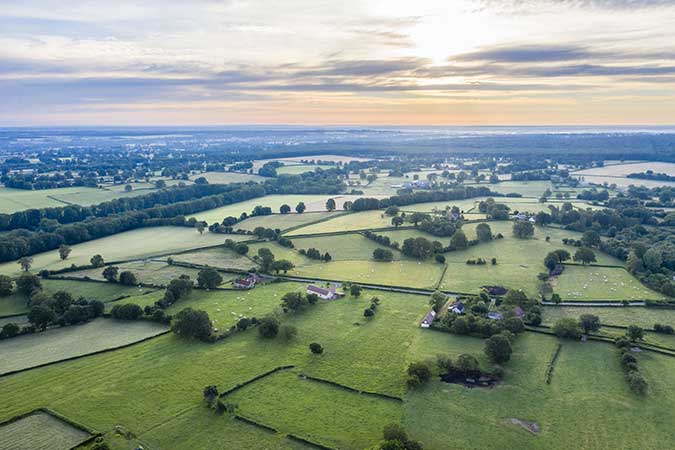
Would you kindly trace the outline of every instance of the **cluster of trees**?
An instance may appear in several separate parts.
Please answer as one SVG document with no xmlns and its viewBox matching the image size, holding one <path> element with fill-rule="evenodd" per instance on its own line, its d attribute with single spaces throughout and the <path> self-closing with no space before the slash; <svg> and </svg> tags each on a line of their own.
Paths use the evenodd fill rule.
<svg viewBox="0 0 675 450">
<path fill-rule="evenodd" d="M 249 249 L 248 245 L 244 243 L 238 243 L 235 241 L 231 239 L 226 239 L 224 243 L 224 247 L 234 251 L 235 252 L 241 255 L 244 255 L 248 253 Z"/>
<path fill-rule="evenodd" d="M 10 188 L 28 190 L 37 190 L 72 187 L 97 187 L 97 179 L 89 173 L 83 173 L 82 176 L 77 175 L 70 171 L 64 173 L 42 174 L 33 173 L 35 174 L 18 173 L 12 174 L 3 174 L 0 180 L 6 187 Z"/>
<path fill-rule="evenodd" d="M 332 256 L 326 251 L 323 255 L 318 249 L 312 248 L 307 249 L 300 249 L 299 252 L 302 255 L 307 257 L 311 259 L 320 260 L 325 262 L 329 262 L 332 260 Z"/>
<path fill-rule="evenodd" d="M 377 310 L 380 300 L 378 297 L 372 297 L 370 301 L 370 306 L 365 309 L 363 314 L 365 318 L 370 318 L 374 316 Z"/>
<path fill-rule="evenodd" d="M 377 261 L 387 262 L 391 262 L 394 258 L 393 252 L 391 250 L 387 249 L 380 248 L 376 248 L 373 252 L 373 259 Z"/>
<path fill-rule="evenodd" d="M 193 288 L 193 282 L 191 281 L 189 276 L 184 274 L 178 278 L 170 281 L 165 290 L 163 298 L 154 303 L 159 309 L 165 309 L 191 293 Z"/>
<path fill-rule="evenodd" d="M 281 300 L 281 306 L 284 312 L 296 312 L 302 310 L 308 306 L 316 304 L 319 298 L 316 294 L 304 294 L 300 292 L 291 292 L 284 294 Z"/>
<path fill-rule="evenodd" d="M 29 295 L 29 304 L 30 308 L 27 318 L 31 325 L 37 330 L 44 330 L 51 325 L 65 326 L 78 324 L 87 322 L 103 315 L 105 307 L 102 301 L 96 300 L 88 300 L 82 297 L 75 300 L 69 292 L 59 291 L 50 296 L 42 290 L 38 278 L 30 274 L 22 274 L 17 281 L 18 288 L 24 293 L 32 285 L 32 291 Z M 29 276 L 32 280 L 28 280 Z"/>
<path fill-rule="evenodd" d="M 383 441 L 382 441 L 370 450 L 423 450 L 422 444 L 409 438 L 403 427 L 396 423 L 392 423 L 385 426 L 383 430 Z"/>
<path fill-rule="evenodd" d="M 175 317 L 172 323 L 171 328 L 173 332 L 180 336 L 190 338 L 195 338 L 207 342 L 212 341 L 212 323 L 207 312 L 187 307 L 179 312 Z"/>
<path fill-rule="evenodd" d="M 530 222 L 526 220 L 522 221 L 518 220 L 514 222 L 512 230 L 515 237 L 521 239 L 526 239 L 530 238 L 534 236 L 534 225 Z"/>
<path fill-rule="evenodd" d="M 280 260 L 276 260 L 274 254 L 267 248 L 260 248 L 257 254 L 252 258 L 261 265 L 261 272 L 268 272 L 273 271 L 278 274 L 281 270 L 285 273 L 290 270 L 291 270 L 296 266 L 291 262 L 284 259 Z"/>
<path fill-rule="evenodd" d="M 494 199 L 490 197 L 483 201 L 479 202 L 479 212 L 486 214 L 487 218 L 493 220 L 509 220 L 509 212 L 510 208 L 506 205 L 501 203 L 497 203 Z"/>
<path fill-rule="evenodd" d="M 631 342 L 625 338 L 619 338 L 615 342 L 620 351 L 621 361 L 621 365 L 625 375 L 626 380 L 629 384 L 632 391 L 638 395 L 642 395 L 646 394 L 649 385 L 640 370 L 638 364 L 637 359 L 631 351 Z"/>
<path fill-rule="evenodd" d="M 114 283 L 119 283 L 128 286 L 133 286 L 138 284 L 138 280 L 134 273 L 130 271 L 125 271 L 119 272 L 119 268 L 115 266 L 106 266 L 102 272 L 102 276 L 109 282 Z"/>
<path fill-rule="evenodd" d="M 219 272 L 212 268 L 207 268 L 199 271 L 197 277 L 197 283 L 199 288 L 206 289 L 214 289 L 222 283 L 223 279 Z"/>
<path fill-rule="evenodd" d="M 385 199 L 367 198 L 359 198 L 354 201 L 351 208 L 352 211 L 359 211 L 379 209 L 385 209 L 392 205 L 397 206 L 402 206 L 419 203 L 437 202 L 459 200 L 476 197 L 487 196 L 499 196 L 486 187 L 466 186 L 443 191 L 439 190 L 429 191 L 423 191 L 394 196 Z"/>
</svg>

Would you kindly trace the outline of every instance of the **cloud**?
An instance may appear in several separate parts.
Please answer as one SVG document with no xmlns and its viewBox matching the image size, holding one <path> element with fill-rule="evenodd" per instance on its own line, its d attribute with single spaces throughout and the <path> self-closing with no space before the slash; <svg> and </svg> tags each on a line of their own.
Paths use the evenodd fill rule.
<svg viewBox="0 0 675 450">
<path fill-rule="evenodd" d="M 549 45 L 521 45 L 519 46 L 493 47 L 473 52 L 458 55 L 448 58 L 453 61 L 486 61 L 506 63 L 541 62 L 551 62 L 589 59 L 600 55 L 583 47 L 575 46 Z"/>
</svg>

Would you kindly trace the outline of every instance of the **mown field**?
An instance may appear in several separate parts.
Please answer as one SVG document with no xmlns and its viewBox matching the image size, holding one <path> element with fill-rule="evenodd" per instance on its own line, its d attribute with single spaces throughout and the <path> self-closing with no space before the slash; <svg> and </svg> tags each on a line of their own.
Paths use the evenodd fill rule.
<svg viewBox="0 0 675 450">
<path fill-rule="evenodd" d="M 253 231 L 257 227 L 261 227 L 275 229 L 286 230 L 290 228 L 299 227 L 311 223 L 336 217 L 341 213 L 337 212 L 317 212 L 298 214 L 293 213 L 287 214 L 277 214 L 265 216 L 258 216 L 249 218 L 236 224 L 233 228 L 249 231 Z"/>
<path fill-rule="evenodd" d="M 201 236 L 194 228 L 182 227 L 152 227 L 138 229 L 78 244 L 72 246 L 72 252 L 66 261 L 61 261 L 57 250 L 37 254 L 32 256 L 34 260 L 31 270 L 37 272 L 43 269 L 57 269 L 68 267 L 73 264 L 80 265 L 89 264 L 92 256 L 96 254 L 101 254 L 106 262 L 150 257 L 156 255 L 221 244 L 229 237 L 235 239 L 245 239 L 245 236 L 227 236 L 220 234 L 206 232 Z M 0 273 L 16 275 L 21 271 L 20 266 L 15 262 L 0 263 Z"/>
<path fill-rule="evenodd" d="M 542 317 L 543 323 L 552 324 L 558 319 L 564 317 L 572 317 L 577 318 L 583 314 L 593 314 L 598 316 L 603 324 L 621 326 L 637 325 L 644 328 L 653 328 L 654 324 L 658 323 L 675 327 L 675 310 L 640 307 L 580 307 L 560 306 L 558 307 L 546 307 L 543 309 L 544 313 Z"/>
<path fill-rule="evenodd" d="M 295 164 L 293 165 L 285 165 L 276 169 L 277 175 L 296 175 L 301 174 L 306 172 L 310 172 L 314 171 L 319 168 L 325 170 L 333 167 L 328 165 L 308 164 Z"/>
<path fill-rule="evenodd" d="M 204 176 L 210 184 L 212 184 L 246 183 L 251 181 L 258 182 L 263 182 L 266 178 L 258 175 L 235 172 L 205 172 L 192 175 L 191 178 L 193 180 Z"/>
<path fill-rule="evenodd" d="M 385 215 L 383 211 L 376 210 L 374 211 L 367 211 L 351 213 L 337 216 L 329 220 L 318 223 L 312 224 L 295 229 L 287 233 L 288 237 L 299 235 L 358 230 L 376 228 L 391 227 L 391 217 Z"/>
<path fill-rule="evenodd" d="M 644 352 L 637 357 L 651 387 L 644 400 L 631 393 L 623 377 L 616 348 L 606 344 L 565 342 L 550 385 L 545 384 L 545 373 L 558 339 L 536 334 L 526 334 L 518 338 L 502 384 L 492 389 L 468 389 L 434 380 L 421 389 L 406 393 L 404 371 L 409 362 L 444 353 L 455 357 L 462 353 L 474 353 L 487 368 L 482 340 L 420 329 L 417 323 L 428 308 L 427 297 L 367 291 L 358 299 L 350 297 L 334 302 L 322 302 L 302 312 L 280 316 L 283 323 L 298 327 L 298 336 L 291 341 L 263 339 L 252 329 L 215 344 L 187 341 L 168 335 L 122 350 L 0 378 L 3 401 L 0 405 L 0 420 L 39 406 L 48 406 L 88 426 L 107 431 L 120 424 L 137 435 L 149 448 L 194 449 L 297 449 L 282 434 L 292 433 L 340 448 L 360 450 L 379 441 L 382 424 L 401 418 L 412 438 L 421 441 L 428 450 L 578 448 L 608 449 L 667 448 L 674 440 L 669 427 L 675 420 L 675 380 L 667 374 L 675 369 L 675 359 Z M 232 394 L 237 413 L 280 429 L 280 434 L 269 433 L 207 410 L 202 398 L 203 386 L 216 383 L 221 391 L 281 365 L 295 365 L 295 369 L 268 377 Z M 404 403 L 375 400 L 301 379 L 299 372 L 360 389 L 404 396 Z M 542 430 L 536 436 L 507 422 L 509 418 L 536 421 Z M 374 319 L 364 319 L 362 312 L 374 294 L 382 299 Z M 315 340 L 327 349 L 323 355 L 311 355 L 306 346 Z M 34 385 L 47 385 L 51 388 L 34 390 Z M 187 299 L 182 305 L 191 306 L 196 299 Z M 625 432 L 635 429 L 642 433 Z"/>
<path fill-rule="evenodd" d="M 89 438 L 89 434 L 49 414 L 42 412 L 36 412 L 13 422 L 0 426 L 0 450 L 69 450 Z"/>
<path fill-rule="evenodd" d="M 119 321 L 111 319 L 98 319 L 82 325 L 49 329 L 44 332 L 22 336 L 0 341 L 0 374 L 31 367 L 76 356 L 85 355 L 101 350 L 131 343 L 156 335 L 166 330 L 165 326 L 156 323 L 143 321 Z"/>
</svg>

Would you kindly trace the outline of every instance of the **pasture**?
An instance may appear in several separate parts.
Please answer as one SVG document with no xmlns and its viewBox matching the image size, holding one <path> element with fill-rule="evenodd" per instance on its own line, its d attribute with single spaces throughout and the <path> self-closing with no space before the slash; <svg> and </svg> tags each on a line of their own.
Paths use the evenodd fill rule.
<svg viewBox="0 0 675 450">
<path fill-rule="evenodd" d="M 119 269 L 120 273 L 124 271 L 131 271 L 136 277 L 139 282 L 156 285 L 167 285 L 170 281 L 183 275 L 188 275 L 192 280 L 196 280 L 199 270 L 195 269 L 171 265 L 159 260 L 143 260 L 116 265 Z M 96 280 L 105 280 L 102 274 L 103 268 L 98 268 L 68 273 L 69 276 L 82 278 L 87 277 Z M 108 284 L 113 286 L 118 286 L 116 284 Z M 227 274 L 223 277 L 227 279 Z M 106 282 L 103 286 L 108 285 Z"/>
<path fill-rule="evenodd" d="M 37 272 L 43 269 L 53 270 L 76 265 L 88 265 L 92 256 L 96 254 L 101 254 L 106 262 L 145 258 L 158 255 L 182 251 L 194 248 L 205 247 L 222 244 L 227 237 L 226 235 L 206 232 L 201 236 L 193 227 L 167 227 L 156 227 L 142 228 L 117 234 L 110 236 L 73 245 L 71 253 L 67 260 L 61 260 L 57 250 L 37 254 L 32 256 L 34 261 L 30 271 Z M 0 273 L 11 275 L 17 275 L 21 269 L 16 262 L 0 263 Z"/>
<path fill-rule="evenodd" d="M 37 411 L 33 413 L 14 421 L 0 425 L 0 450 L 69 450 L 82 443 L 89 438 L 90 434 L 46 412 Z"/>
<path fill-rule="evenodd" d="M 83 355 L 135 342 L 156 335 L 165 331 L 166 327 L 156 323 L 144 321 L 121 321 L 100 318 L 82 325 L 48 329 L 43 332 L 21 336 L 6 340 L 0 341 L 0 374 L 29 368 L 52 362 Z"/>
<path fill-rule="evenodd" d="M 538 198 L 542 196 L 547 189 L 554 191 L 554 187 L 551 182 L 547 181 L 503 181 L 496 184 L 490 184 L 489 187 L 491 191 L 504 194 L 512 193 L 516 193 L 520 194 L 524 197 L 529 197 Z"/>
<path fill-rule="evenodd" d="M 221 223 L 224 218 L 229 216 L 238 217 L 243 213 L 251 214 L 252 210 L 258 205 L 271 208 L 275 212 L 279 212 L 279 208 L 284 204 L 288 204 L 293 212 L 298 202 L 304 202 L 307 206 L 311 203 L 316 205 L 313 209 L 308 207 L 307 211 L 326 211 L 325 204 L 327 199 L 332 197 L 325 195 L 267 195 L 267 196 L 256 198 L 201 212 L 193 215 L 197 220 L 205 221 L 209 224 L 216 223 Z"/>
<path fill-rule="evenodd" d="M 623 268 L 608 268 L 602 267 L 567 265 L 563 273 L 552 281 L 553 290 L 560 295 L 563 300 L 655 300 L 663 298 L 663 295 L 652 290 L 642 284 Z"/>
<path fill-rule="evenodd" d="M 289 237 L 300 235 L 334 232 L 360 230 L 376 228 L 391 227 L 391 217 L 385 215 L 383 211 L 375 210 L 371 211 L 356 212 L 342 215 L 337 215 L 332 219 L 294 229 L 286 234 Z"/>
<path fill-rule="evenodd" d="M 666 374 L 675 370 L 675 359 L 644 352 L 638 358 L 650 385 L 646 400 L 632 395 L 623 377 L 616 348 L 605 343 L 565 341 L 550 386 L 545 383 L 546 369 L 558 341 L 555 337 L 527 333 L 516 339 L 512 360 L 506 364 L 505 382 L 492 389 L 469 389 L 434 379 L 421 389 L 405 392 L 405 370 L 407 363 L 444 353 L 456 358 L 460 353 L 473 353 L 484 367 L 490 367 L 482 353 L 483 340 L 420 329 L 418 323 L 427 308 L 427 297 L 365 290 L 358 299 L 350 297 L 333 302 L 322 302 L 299 313 L 279 315 L 282 322 L 296 327 L 299 335 L 290 341 L 261 339 L 254 328 L 215 344 L 198 343 L 168 335 L 118 351 L 59 364 L 0 379 L 0 388 L 5 394 L 0 409 L 0 421 L 39 406 L 49 406 L 79 422 L 96 429 L 109 430 L 119 424 L 130 430 L 151 448 L 193 449 L 275 449 L 304 448 L 283 438 L 286 433 L 294 433 L 305 438 L 344 449 L 360 450 L 379 441 L 382 424 L 402 418 L 410 436 L 432 450 L 489 449 L 514 448 L 525 449 L 581 447 L 605 450 L 662 447 L 673 440 L 668 425 L 675 420 L 675 381 Z M 281 365 L 295 365 L 295 369 L 264 378 L 224 398 L 238 405 L 236 413 L 279 429 L 279 434 L 269 433 L 225 416 L 219 416 L 205 406 L 201 393 L 205 385 L 217 384 L 221 391 Z M 404 397 L 403 403 L 369 398 L 299 378 L 301 373 L 360 389 Z M 541 431 L 535 436 L 507 422 L 509 417 L 538 422 Z M 362 313 L 374 294 L 382 299 L 376 316 L 365 320 Z M 320 342 L 326 350 L 323 355 L 312 355 L 307 348 L 309 342 Z M 647 431 L 643 436 L 624 432 L 637 427 Z M 193 306 L 198 299 L 189 297 L 182 306 Z M 47 383 L 51 389 L 34 390 L 33 386 Z"/>
<path fill-rule="evenodd" d="M 307 172 L 311 172 L 317 169 L 321 169 L 325 170 L 333 167 L 329 165 L 307 164 L 294 164 L 292 165 L 285 165 L 276 169 L 278 175 L 298 175 Z"/>
<path fill-rule="evenodd" d="M 257 227 L 285 230 L 292 228 L 298 227 L 337 216 L 340 213 L 334 212 L 319 212 L 307 213 L 300 214 L 291 213 L 287 214 L 278 214 L 263 216 L 257 216 L 249 218 L 236 224 L 233 228 L 239 230 L 253 231 Z"/>
<path fill-rule="evenodd" d="M 576 307 L 564 306 L 554 307 L 543 307 L 543 323 L 551 325 L 560 318 L 565 317 L 570 317 L 577 318 L 583 314 L 593 314 L 598 316 L 603 324 L 621 326 L 637 325 L 644 328 L 653 328 L 654 324 L 658 323 L 675 327 L 675 310 L 640 307 Z"/>
<path fill-rule="evenodd" d="M 177 261 L 195 264 L 207 265 L 215 267 L 245 270 L 249 270 L 256 266 L 255 262 L 245 255 L 241 255 L 229 249 L 222 247 L 200 250 L 184 253 L 169 256 Z M 256 252 L 249 251 L 251 257 Z"/>
<path fill-rule="evenodd" d="M 206 172 L 202 173 L 198 173 L 191 176 L 192 180 L 203 177 L 211 184 L 247 183 L 248 182 L 264 182 L 265 178 L 258 175 L 235 172 Z"/>
</svg>

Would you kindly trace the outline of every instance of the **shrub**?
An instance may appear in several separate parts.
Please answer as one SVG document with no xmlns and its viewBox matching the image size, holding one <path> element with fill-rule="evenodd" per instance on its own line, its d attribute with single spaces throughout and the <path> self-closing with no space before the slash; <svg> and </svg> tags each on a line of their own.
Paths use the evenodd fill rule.
<svg viewBox="0 0 675 450">
<path fill-rule="evenodd" d="M 628 381 L 632 391 L 640 395 L 644 395 L 646 393 L 648 386 L 647 382 L 641 373 L 637 371 L 632 371 L 627 374 Z"/>
<path fill-rule="evenodd" d="M 473 355 L 469 354 L 460 354 L 456 361 L 455 367 L 462 372 L 466 373 L 473 372 L 479 370 L 479 363 L 477 359 Z"/>
<path fill-rule="evenodd" d="M 578 321 L 572 318 L 562 318 L 557 321 L 554 326 L 553 330 L 557 336 L 561 338 L 576 339 L 580 339 L 581 331 Z"/>
<path fill-rule="evenodd" d="M 428 363 L 423 361 L 415 362 L 410 364 L 407 370 L 408 378 L 407 383 L 408 387 L 413 388 L 421 385 L 427 382 L 431 379 L 432 375 L 431 367 Z"/>
<path fill-rule="evenodd" d="M 211 335 L 212 329 L 211 321 L 208 315 L 205 311 L 197 310 L 188 307 L 179 312 L 176 316 L 171 329 L 177 334 L 186 337 L 193 337 L 204 341 L 208 341 Z"/>
<path fill-rule="evenodd" d="M 435 261 L 441 264 L 444 264 L 446 261 L 446 259 L 444 255 L 440 254 L 436 254 L 435 257 Z"/>
<path fill-rule="evenodd" d="M 119 274 L 119 283 L 128 286 L 133 286 L 137 284 L 138 284 L 135 274 L 129 271 L 124 271 Z"/>
<path fill-rule="evenodd" d="M 116 305 L 112 307 L 111 313 L 112 317 L 116 319 L 125 320 L 135 320 L 139 318 L 143 315 L 143 309 L 139 305 L 131 303 L 127 303 L 129 304 Z"/>
<path fill-rule="evenodd" d="M 485 353 L 493 363 L 501 364 L 506 362 L 510 359 L 512 352 L 512 348 L 509 339 L 502 335 L 494 335 L 486 340 L 484 350 Z"/>
<path fill-rule="evenodd" d="M 20 328 L 17 324 L 13 323 L 8 323 L 3 326 L 1 331 L 0 332 L 0 339 L 4 339 L 13 337 L 17 336 L 20 332 Z"/>
<path fill-rule="evenodd" d="M 321 354 L 324 352 L 324 348 L 318 343 L 314 342 L 312 342 L 309 346 L 311 353 L 316 354 Z"/>
</svg>

